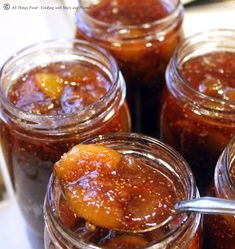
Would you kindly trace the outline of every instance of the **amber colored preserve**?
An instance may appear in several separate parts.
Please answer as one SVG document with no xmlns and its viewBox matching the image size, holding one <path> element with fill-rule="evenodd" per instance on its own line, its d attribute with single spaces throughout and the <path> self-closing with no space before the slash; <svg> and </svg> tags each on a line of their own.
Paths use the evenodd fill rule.
<svg viewBox="0 0 235 249">
<path fill-rule="evenodd" d="M 213 187 L 210 192 L 210 195 L 231 200 L 235 200 L 235 165 L 234 161 L 235 155 L 235 140 L 233 139 L 224 151 L 219 160 L 216 167 Z M 205 239 L 206 237 L 205 245 L 207 245 L 205 249 L 235 249 L 235 216 L 205 216 Z"/>
<path fill-rule="evenodd" d="M 76 37 L 85 39 L 100 45 L 109 51 L 116 59 L 127 83 L 127 99 L 131 112 L 134 130 L 143 133 L 158 136 L 159 130 L 159 111 L 160 99 L 165 81 L 164 75 L 166 66 L 170 59 L 174 50 L 183 37 L 182 27 L 183 13 L 183 8 L 179 0 L 150 0 L 146 1 L 134 0 L 101 0 L 84 10 L 82 9 L 77 12 L 77 30 Z"/>
<path fill-rule="evenodd" d="M 216 163 L 220 155 L 227 144 L 235 133 L 235 43 L 232 39 L 234 31 L 211 31 L 211 32 L 194 36 L 186 40 L 178 50 L 168 67 L 167 76 L 168 93 L 166 93 L 161 116 L 161 137 L 163 141 L 170 144 L 182 154 L 191 165 L 200 189 L 204 192 L 212 180 Z"/>
<path fill-rule="evenodd" d="M 61 157 L 59 161 L 54 164 L 54 170 L 48 188 L 44 210 L 46 224 L 45 231 L 45 248 L 95 248 L 111 248 L 115 249 L 154 248 L 184 248 L 197 249 L 201 248 L 200 233 L 200 214 L 184 214 L 174 217 L 174 205 L 181 200 L 195 198 L 198 194 L 190 169 L 180 156 L 163 144 L 156 140 L 136 134 L 122 134 L 101 136 L 75 146 Z"/>
<path fill-rule="evenodd" d="M 0 93 L 1 117 L 0 126 L 1 142 L 5 159 L 12 179 L 20 208 L 30 228 L 39 236 L 43 237 L 43 218 L 42 214 L 43 202 L 49 177 L 52 171 L 52 165 L 60 158 L 62 154 L 76 144 L 92 136 L 110 132 L 129 131 L 130 127 L 129 113 L 128 108 L 124 101 L 125 97 L 125 83 L 112 57 L 106 52 L 83 41 L 75 40 L 64 41 L 58 40 L 35 45 L 23 50 L 6 62 L 1 72 L 1 84 Z"/>
</svg>

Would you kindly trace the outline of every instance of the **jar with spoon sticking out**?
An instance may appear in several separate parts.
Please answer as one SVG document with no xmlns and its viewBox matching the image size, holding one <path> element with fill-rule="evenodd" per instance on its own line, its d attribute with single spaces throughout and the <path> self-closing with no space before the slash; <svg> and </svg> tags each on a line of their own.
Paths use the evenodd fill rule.
<svg viewBox="0 0 235 249">
<path fill-rule="evenodd" d="M 182 157 L 172 149 L 157 140 L 142 135 L 117 133 L 117 134 L 106 135 L 91 139 L 74 147 L 62 157 L 54 166 L 54 171 L 50 180 L 44 206 L 45 226 L 45 249 L 67 248 L 148 248 L 178 248 L 197 249 L 201 248 L 201 214 L 183 213 L 174 217 L 174 205 L 180 201 L 195 198 L 199 196 L 191 170 Z"/>
</svg>

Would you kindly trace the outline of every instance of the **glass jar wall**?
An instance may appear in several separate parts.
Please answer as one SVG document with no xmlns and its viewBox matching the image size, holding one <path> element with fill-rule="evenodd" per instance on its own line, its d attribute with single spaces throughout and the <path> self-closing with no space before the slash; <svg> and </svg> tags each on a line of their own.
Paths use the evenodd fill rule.
<svg viewBox="0 0 235 249">
<path fill-rule="evenodd" d="M 230 200 L 235 200 L 235 165 L 234 161 L 235 157 L 235 139 L 233 139 L 226 148 L 218 161 L 215 171 L 214 179 L 214 183 L 211 189 L 209 194 L 213 196 Z M 235 245 L 235 217 L 231 215 L 225 216 L 205 216 L 205 242 L 206 248 L 211 249 L 233 249 Z"/>
<path fill-rule="evenodd" d="M 176 51 L 168 67 L 166 75 L 168 91 L 165 92 L 164 102 L 161 114 L 161 139 L 165 142 L 171 145 L 183 155 L 192 167 L 194 173 L 199 187 L 204 193 L 210 184 L 213 176 L 216 162 L 225 147 L 235 133 L 235 124 L 233 121 L 235 117 L 235 79 L 234 75 L 235 69 L 235 44 L 234 40 L 235 32 L 231 30 L 215 30 L 210 32 L 195 35 L 185 40 Z"/>
</svg>

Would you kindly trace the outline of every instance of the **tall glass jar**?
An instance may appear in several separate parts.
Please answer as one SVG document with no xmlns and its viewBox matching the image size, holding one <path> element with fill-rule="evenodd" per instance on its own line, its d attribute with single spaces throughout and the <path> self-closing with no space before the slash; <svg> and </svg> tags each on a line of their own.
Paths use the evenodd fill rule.
<svg viewBox="0 0 235 249">
<path fill-rule="evenodd" d="M 234 137 L 222 154 L 218 162 L 215 170 L 214 181 L 214 185 L 210 191 L 210 195 L 231 200 L 235 200 L 235 161 L 234 163 L 235 155 L 235 141 Z M 235 217 L 231 215 L 229 216 L 205 216 L 205 232 L 206 244 L 208 249 L 234 249 L 235 243 Z"/>
<path fill-rule="evenodd" d="M 60 207 L 59 205 L 62 192 L 60 184 L 56 176 L 53 174 L 50 180 L 44 206 L 45 232 L 44 236 L 46 249 L 73 248 L 107 248 L 118 248 L 112 244 L 113 239 L 120 239 L 127 240 L 121 248 L 164 248 L 197 249 L 201 248 L 201 215 L 191 213 L 175 217 L 171 220 L 168 219 L 160 224 L 157 229 L 140 233 L 136 233 L 116 232 L 112 230 L 104 231 L 99 235 L 99 230 L 95 233 L 93 229 L 90 233 L 84 228 L 76 228 L 70 229 L 62 224 L 60 216 Z M 180 155 L 172 149 L 159 141 L 142 135 L 125 133 L 117 133 L 115 134 L 105 135 L 85 141 L 84 144 L 102 144 L 118 151 L 125 155 L 137 157 L 145 162 L 149 166 L 161 173 L 169 176 L 175 187 L 175 192 L 182 188 L 185 199 L 191 199 L 199 196 L 192 173 L 188 165 Z M 91 243 L 93 235 L 95 241 L 100 241 L 96 243 Z M 99 236 L 103 236 L 103 239 L 99 239 Z M 131 243 L 135 240 L 135 246 Z M 66 216 L 67 221 L 70 216 Z M 162 195 L 161 198 L 167 197 Z"/>
<path fill-rule="evenodd" d="M 133 130 L 155 136 L 159 136 L 159 114 L 160 100 L 163 87 L 165 84 L 164 76 L 166 67 L 177 45 L 184 37 L 182 29 L 183 13 L 183 8 L 180 0 L 163 0 L 159 1 L 153 0 L 144 1 L 134 0 L 101 0 L 85 9 L 80 9 L 77 13 L 77 30 L 76 37 L 85 39 L 94 43 L 98 44 L 108 50 L 116 59 L 127 83 L 127 99 L 131 112 L 133 124 Z"/>
<path fill-rule="evenodd" d="M 185 40 L 178 48 L 170 62 L 166 73 L 166 77 L 168 92 L 165 93 L 164 102 L 161 114 L 161 139 L 175 148 L 184 156 L 191 166 L 197 181 L 200 191 L 206 191 L 212 180 L 217 159 L 231 138 L 235 133 L 235 101 L 229 97 L 223 98 L 228 88 L 233 92 L 234 90 L 233 86 L 228 86 L 232 81 L 232 77 L 228 78 L 227 74 L 232 73 L 233 69 L 227 63 L 227 56 L 235 61 L 235 32 L 231 30 L 214 30 L 208 32 L 195 35 Z M 187 80 L 181 71 L 184 66 L 184 74 L 187 74 Z M 197 88 L 191 84 L 202 84 Z M 211 63 L 213 56 L 218 58 Z M 221 77 L 224 82 L 220 83 Z M 218 65 L 213 64 L 218 63 Z"/>
<path fill-rule="evenodd" d="M 125 101 L 126 88 L 124 80 L 113 57 L 108 53 L 102 49 L 86 42 L 73 39 L 75 40 L 56 40 L 35 44 L 19 52 L 9 59 L 4 65 L 1 71 L 0 78 L 0 113 L 1 117 L 0 128 L 1 143 L 4 155 L 13 183 L 20 208 L 27 223 L 33 232 L 39 236 L 43 237 L 43 230 L 44 226 L 43 217 L 43 202 L 49 177 L 52 171 L 52 165 L 59 159 L 62 154 L 74 145 L 92 136 L 110 132 L 129 131 L 130 127 L 129 111 Z M 100 71 L 100 72 L 110 83 L 110 88 L 102 98 L 78 111 L 79 110 L 61 114 L 57 113 L 48 115 L 44 114 L 35 114 L 21 109 L 9 101 L 8 94 L 18 79 L 23 75 L 43 65 L 46 71 L 49 63 L 64 63 L 72 62 L 78 65 L 85 65 Z"/>
</svg>

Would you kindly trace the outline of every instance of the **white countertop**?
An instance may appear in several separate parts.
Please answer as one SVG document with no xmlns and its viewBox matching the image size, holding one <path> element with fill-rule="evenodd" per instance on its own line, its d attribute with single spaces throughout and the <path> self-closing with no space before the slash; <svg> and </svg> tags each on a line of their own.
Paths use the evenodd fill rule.
<svg viewBox="0 0 235 249">
<path fill-rule="evenodd" d="M 212 4 L 204 5 L 196 7 L 194 7 L 186 9 L 186 11 L 184 23 L 184 27 L 186 36 L 192 35 L 193 34 L 211 29 L 235 29 L 235 24 L 234 20 L 235 16 L 235 0 L 227 2 L 214 4 Z"/>
<path fill-rule="evenodd" d="M 51 6 L 60 6 L 65 5 L 63 1 L 55 0 L 51 1 L 43 0 L 0 0 L 0 28 L 1 32 L 0 41 L 1 46 L 0 61 L 0 67 L 9 56 L 18 50 L 33 43 L 47 39 L 66 37 L 73 37 L 74 33 L 74 25 L 73 18 L 64 11 L 60 10 L 25 10 L 15 9 L 3 10 L 3 4 L 8 3 L 12 6 L 30 6 L 47 6 L 49 1 Z M 232 1 L 219 4 L 207 5 L 191 8 L 186 10 L 184 26 L 186 36 L 192 35 L 194 33 L 216 28 L 231 28 L 235 29 L 235 24 L 234 20 L 235 14 L 235 1 Z M 13 198 L 12 190 L 7 180 L 6 179 L 8 189 L 11 197 L 10 200 L 0 204 L 0 247 L 4 249 L 35 249 L 30 246 L 24 227 L 24 224 L 14 199 Z M 74 6 L 74 0 L 70 0 L 65 2 L 67 5 Z M 4 166 L 3 163 L 0 154 L 0 165 Z M 5 180 L 7 177 L 4 172 Z"/>
</svg>

